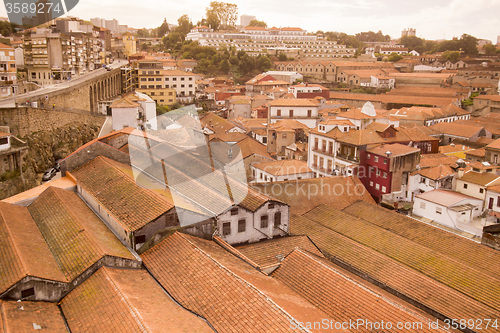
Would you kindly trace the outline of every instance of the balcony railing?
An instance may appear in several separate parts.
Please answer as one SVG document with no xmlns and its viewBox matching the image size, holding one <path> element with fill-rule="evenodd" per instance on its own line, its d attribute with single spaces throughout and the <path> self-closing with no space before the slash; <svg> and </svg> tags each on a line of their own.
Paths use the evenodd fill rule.
<svg viewBox="0 0 500 333">
<path fill-rule="evenodd" d="M 355 156 L 348 155 L 342 154 L 337 154 L 337 156 L 336 157 L 344 160 L 347 161 L 358 163 L 359 163 L 359 158 Z"/>
</svg>

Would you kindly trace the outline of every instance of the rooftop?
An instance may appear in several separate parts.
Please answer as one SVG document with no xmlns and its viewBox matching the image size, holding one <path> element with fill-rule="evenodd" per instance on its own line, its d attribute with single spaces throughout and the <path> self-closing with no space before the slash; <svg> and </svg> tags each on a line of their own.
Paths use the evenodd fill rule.
<svg viewBox="0 0 500 333">
<path fill-rule="evenodd" d="M 500 180 L 500 176 L 490 173 L 480 173 L 472 171 L 470 171 L 466 173 L 459 179 L 462 180 L 462 181 L 472 183 L 483 186 L 496 185 Z"/>
<path fill-rule="evenodd" d="M 463 194 L 458 192 L 439 189 L 434 190 L 425 192 L 420 194 L 415 197 L 438 204 L 447 207 L 451 207 L 456 205 L 464 200 L 470 199 L 480 203 L 481 200 Z"/>
<path fill-rule="evenodd" d="M 318 107 L 318 104 L 317 104 L 313 102 L 309 99 L 286 99 L 280 98 L 269 103 L 270 106 L 273 107 L 285 106 L 288 107 Z"/>
<path fill-rule="evenodd" d="M 391 158 L 399 156 L 402 156 L 416 153 L 420 152 L 420 149 L 396 143 L 397 144 L 388 144 L 379 146 L 368 150 L 369 153 L 371 153 L 382 156 L 386 156 L 389 152 Z"/>
<path fill-rule="evenodd" d="M 95 273 L 67 295 L 60 303 L 61 308 L 70 329 L 79 332 L 132 332 L 149 331 L 158 332 L 162 331 L 175 332 L 214 332 L 205 321 L 176 304 L 161 288 L 146 270 L 121 269 L 102 267 Z"/>
<path fill-rule="evenodd" d="M 261 162 L 252 164 L 252 166 L 268 173 L 275 176 L 289 176 L 297 174 L 308 173 L 313 171 L 308 167 L 306 162 L 297 160 L 281 160 L 279 161 Z"/>
</svg>

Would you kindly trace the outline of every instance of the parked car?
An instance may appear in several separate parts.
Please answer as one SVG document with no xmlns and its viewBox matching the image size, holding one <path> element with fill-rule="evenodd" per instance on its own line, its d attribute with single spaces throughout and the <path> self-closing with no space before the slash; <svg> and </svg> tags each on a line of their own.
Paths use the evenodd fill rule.
<svg viewBox="0 0 500 333">
<path fill-rule="evenodd" d="M 47 170 L 46 171 L 43 175 L 42 178 L 43 181 L 48 181 L 52 179 L 57 173 L 58 172 L 55 168 L 51 168 Z"/>
</svg>

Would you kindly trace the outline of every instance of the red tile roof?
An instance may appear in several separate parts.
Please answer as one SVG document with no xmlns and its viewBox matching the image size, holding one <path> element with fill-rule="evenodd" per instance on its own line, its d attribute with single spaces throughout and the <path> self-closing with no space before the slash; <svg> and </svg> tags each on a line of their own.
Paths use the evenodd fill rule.
<svg viewBox="0 0 500 333">
<path fill-rule="evenodd" d="M 213 332 L 209 325 L 200 318 L 184 309 L 172 300 L 155 281 L 147 271 L 143 270 L 121 269 L 103 267 L 66 296 L 60 303 L 61 308 L 72 332 L 195 332 Z"/>
<path fill-rule="evenodd" d="M 288 99 L 280 98 L 269 103 L 270 106 L 279 107 L 279 106 L 290 107 L 318 107 L 318 104 L 314 102 L 309 99 Z"/>
<path fill-rule="evenodd" d="M 321 204 L 325 204 L 338 209 L 342 209 L 350 205 L 359 200 L 365 200 L 373 204 L 374 200 L 357 177 L 351 177 L 335 176 L 337 177 L 314 178 L 270 183 L 256 184 L 252 184 L 253 188 L 290 205 L 290 210 L 296 214 L 301 214 L 306 212 Z"/>
<path fill-rule="evenodd" d="M 252 274 L 253 268 L 230 254 L 212 242 L 181 234 L 175 233 L 151 249 L 145 252 L 142 257 L 147 268 L 172 297 L 185 308 L 203 317 L 219 332 L 286 332 L 303 331 L 292 329 L 293 318 L 254 285 L 246 281 L 247 276 Z M 244 274 L 245 269 L 249 274 Z"/>
<path fill-rule="evenodd" d="M 323 255 L 307 236 L 292 236 L 288 237 L 285 237 L 268 240 L 260 241 L 259 242 L 246 245 L 237 246 L 236 249 L 249 259 L 258 264 L 261 269 L 266 267 L 279 265 L 283 259 L 296 249 L 301 249 L 320 257 L 323 257 Z"/>
<path fill-rule="evenodd" d="M 312 173 L 312 170 L 308 167 L 306 162 L 297 160 L 282 160 L 278 161 L 255 163 L 251 165 L 256 168 L 264 171 L 275 176 L 291 176 L 296 174 L 307 173 Z"/>
<path fill-rule="evenodd" d="M 428 327 L 427 323 L 432 317 L 425 314 L 420 310 L 398 299 L 379 288 L 344 270 L 325 259 L 319 258 L 302 250 L 295 250 L 287 256 L 280 267 L 271 275 L 288 286 L 331 316 L 338 322 L 348 322 L 356 318 L 361 318 L 366 321 L 381 323 L 392 323 L 394 328 L 400 322 L 421 323 L 422 329 L 413 328 L 404 330 L 406 332 L 433 332 L 434 330 Z M 361 326 L 355 332 L 374 332 L 370 328 Z"/>
<path fill-rule="evenodd" d="M 56 303 L 38 302 L 27 302 L 1 301 L 0 299 L 0 333 L 6 333 L 29 332 L 35 331 L 35 327 L 41 327 L 41 331 L 59 333 L 66 333 L 68 332 L 62 315 Z"/>
<path fill-rule="evenodd" d="M 383 285 L 386 290 L 391 290 L 406 299 L 410 299 L 443 315 L 452 318 L 481 318 L 485 316 L 496 318 L 500 313 L 496 304 L 498 296 L 496 278 L 462 262 L 468 254 L 454 244 L 448 245 L 451 249 L 434 250 L 436 246 L 444 248 L 440 240 L 431 240 L 436 229 L 417 221 L 412 222 L 420 224 L 419 228 L 409 228 L 405 222 L 391 215 L 388 219 L 378 206 L 360 202 L 344 210 L 349 212 L 366 214 L 368 220 L 360 220 L 352 216 L 342 215 L 337 211 L 324 207 L 308 215 L 315 221 L 305 217 L 293 216 L 290 227 L 292 234 L 307 234 L 319 248 L 335 262 L 341 262 L 359 275 L 372 279 Z M 395 234 L 394 228 L 390 231 L 383 228 L 369 227 L 372 220 L 388 223 L 392 221 L 410 237 L 405 238 Z M 487 248 L 483 254 L 476 254 L 485 264 L 494 250 Z M 449 252 L 459 253 L 460 259 L 450 261 Z M 451 237 L 457 239 L 461 237 L 451 234 L 443 236 L 446 242 Z M 483 285 L 468 284 L 469 277 Z M 430 241 L 435 243 L 430 245 L 421 244 Z M 418 232 L 424 228 L 424 237 Z M 485 247 L 478 244 L 472 244 L 479 247 Z M 410 220 L 402 215 L 402 219 Z M 463 239 L 458 242 L 468 242 Z"/>
<path fill-rule="evenodd" d="M 160 216 L 174 208 L 173 202 L 153 192 L 138 185 L 124 170 L 131 168 L 122 164 L 100 156 L 72 171 L 71 174 L 75 177 L 77 184 L 89 193 L 117 219 L 122 224 L 124 228 L 130 231 L 134 231 L 143 227 Z"/>
</svg>

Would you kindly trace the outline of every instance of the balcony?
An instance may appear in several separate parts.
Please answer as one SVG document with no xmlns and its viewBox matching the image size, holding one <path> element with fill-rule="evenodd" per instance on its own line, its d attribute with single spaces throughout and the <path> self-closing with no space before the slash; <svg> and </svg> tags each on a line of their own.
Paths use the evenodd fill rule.
<svg viewBox="0 0 500 333">
<path fill-rule="evenodd" d="M 359 163 L 359 158 L 355 156 L 347 155 L 338 153 L 336 157 L 345 161 L 357 163 Z"/>
<path fill-rule="evenodd" d="M 320 149 L 317 147 L 315 147 L 311 150 L 316 153 L 317 153 L 331 157 L 334 157 L 334 153 L 333 150 Z"/>
</svg>

